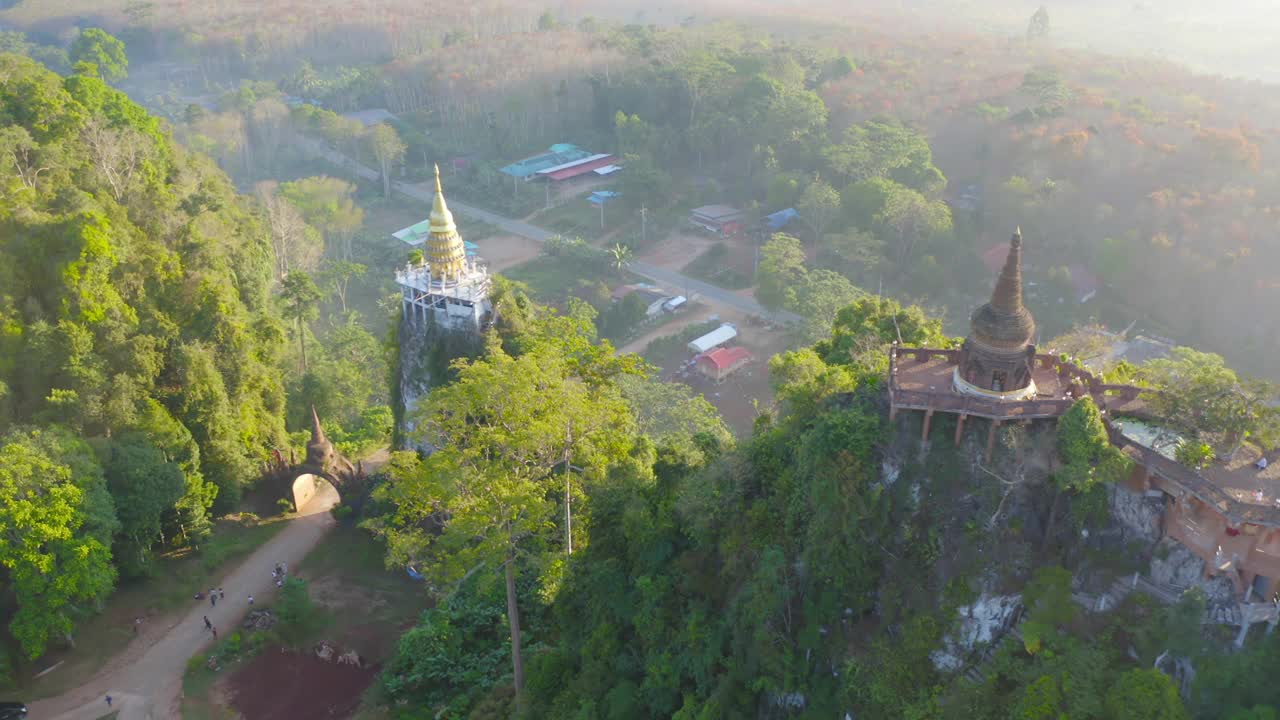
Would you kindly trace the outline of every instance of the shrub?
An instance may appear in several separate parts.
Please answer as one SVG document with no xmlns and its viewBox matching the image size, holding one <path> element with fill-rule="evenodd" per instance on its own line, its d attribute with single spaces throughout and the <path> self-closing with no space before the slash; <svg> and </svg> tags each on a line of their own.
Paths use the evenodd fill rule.
<svg viewBox="0 0 1280 720">
<path fill-rule="evenodd" d="M 1194 441 L 1184 441 L 1177 446 L 1175 452 L 1175 459 L 1183 465 L 1193 469 L 1202 469 L 1214 459 L 1214 453 L 1212 447 L 1205 443 Z"/>
<path fill-rule="evenodd" d="M 295 577 L 290 577 L 285 581 L 280 593 L 279 598 L 274 607 L 278 619 L 277 630 L 279 636 L 289 644 L 297 644 L 312 630 L 318 619 L 317 609 L 311 599 L 305 581 Z"/>
</svg>

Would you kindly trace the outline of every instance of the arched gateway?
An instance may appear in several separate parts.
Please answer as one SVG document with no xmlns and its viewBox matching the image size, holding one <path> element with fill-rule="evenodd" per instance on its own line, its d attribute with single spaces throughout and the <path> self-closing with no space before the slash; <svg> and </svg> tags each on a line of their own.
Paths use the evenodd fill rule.
<svg viewBox="0 0 1280 720">
<path fill-rule="evenodd" d="M 355 466 L 335 449 L 323 432 L 316 411 L 312 408 L 312 430 L 311 437 L 307 444 L 305 460 L 301 464 L 286 463 L 279 453 L 275 454 L 273 465 L 266 477 L 272 496 L 290 499 L 295 511 L 300 511 L 317 493 L 324 483 L 331 485 L 340 498 L 365 480 L 362 468 Z"/>
</svg>

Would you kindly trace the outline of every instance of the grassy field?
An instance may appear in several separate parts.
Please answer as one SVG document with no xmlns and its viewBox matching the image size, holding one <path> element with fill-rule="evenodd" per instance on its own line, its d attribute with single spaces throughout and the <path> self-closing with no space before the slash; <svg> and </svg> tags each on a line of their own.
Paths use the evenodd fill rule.
<svg viewBox="0 0 1280 720">
<path fill-rule="evenodd" d="M 134 617 L 152 619 L 188 605 L 196 591 L 209 588 L 233 566 L 275 535 L 284 525 L 284 516 L 260 521 L 218 520 L 214 534 L 194 551 L 162 557 L 154 577 L 124 585 L 112 595 L 102 613 L 82 626 L 77 635 L 75 649 L 54 652 L 45 656 L 36 671 L 59 662 L 65 663 L 56 670 L 38 679 L 28 680 L 22 690 L 28 698 L 37 699 L 53 696 L 75 687 L 104 666 L 106 662 L 132 640 Z"/>
<path fill-rule="evenodd" d="M 601 229 L 599 209 L 584 199 L 575 199 L 567 204 L 537 213 L 531 221 L 565 237 L 581 237 L 590 241 L 612 228 L 610 221 L 610 208 L 605 208 L 605 227 Z"/>
<path fill-rule="evenodd" d="M 751 287 L 753 281 L 729 264 L 729 248 L 722 242 L 718 242 L 710 248 L 685 266 L 682 271 L 685 274 L 702 279 L 724 288 L 735 290 Z"/>
</svg>

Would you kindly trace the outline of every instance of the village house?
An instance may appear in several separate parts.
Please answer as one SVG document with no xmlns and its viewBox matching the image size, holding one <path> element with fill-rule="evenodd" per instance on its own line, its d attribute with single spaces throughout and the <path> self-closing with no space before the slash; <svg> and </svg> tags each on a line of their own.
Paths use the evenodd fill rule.
<svg viewBox="0 0 1280 720">
<path fill-rule="evenodd" d="M 738 346 L 729 348 L 721 347 L 697 356 L 696 361 L 696 367 L 699 373 L 716 383 L 719 384 L 753 360 L 750 352 L 745 348 Z"/>
</svg>

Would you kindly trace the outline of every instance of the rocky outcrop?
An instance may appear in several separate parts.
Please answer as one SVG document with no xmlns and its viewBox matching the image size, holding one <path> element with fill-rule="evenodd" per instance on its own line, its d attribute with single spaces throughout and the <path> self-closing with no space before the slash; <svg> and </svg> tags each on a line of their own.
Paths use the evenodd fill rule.
<svg viewBox="0 0 1280 720">
<path fill-rule="evenodd" d="M 1145 543 L 1154 543 L 1162 536 L 1161 527 L 1164 510 L 1163 500 L 1159 497 L 1149 497 L 1142 493 L 1136 493 L 1120 485 L 1112 484 L 1107 486 L 1110 511 L 1123 541 L 1128 542 L 1139 541 Z"/>
<path fill-rule="evenodd" d="M 940 671 L 954 671 L 962 667 L 964 660 L 978 646 L 989 645 L 1000 638 L 1012 623 L 1021 605 L 1021 595 L 989 595 L 984 593 L 972 605 L 960 607 L 957 628 L 944 638 L 943 648 L 930 654 L 933 664 Z"/>
<path fill-rule="evenodd" d="M 448 329 L 429 319 L 415 321 L 403 316 L 398 331 L 397 385 L 398 405 L 396 409 L 398 446 L 429 452 L 431 448 L 409 441 L 412 436 L 414 411 L 419 401 L 427 395 L 432 387 L 443 382 L 451 362 L 458 357 L 473 357 L 483 349 L 483 335 L 475 332 Z"/>
<path fill-rule="evenodd" d="M 1224 576 L 1205 579 L 1203 576 L 1205 565 L 1204 561 L 1175 540 L 1165 538 L 1157 547 L 1150 565 L 1149 577 L 1154 584 L 1180 591 L 1194 587 L 1203 590 L 1210 605 L 1234 603 L 1234 590 L 1231 580 Z"/>
</svg>

